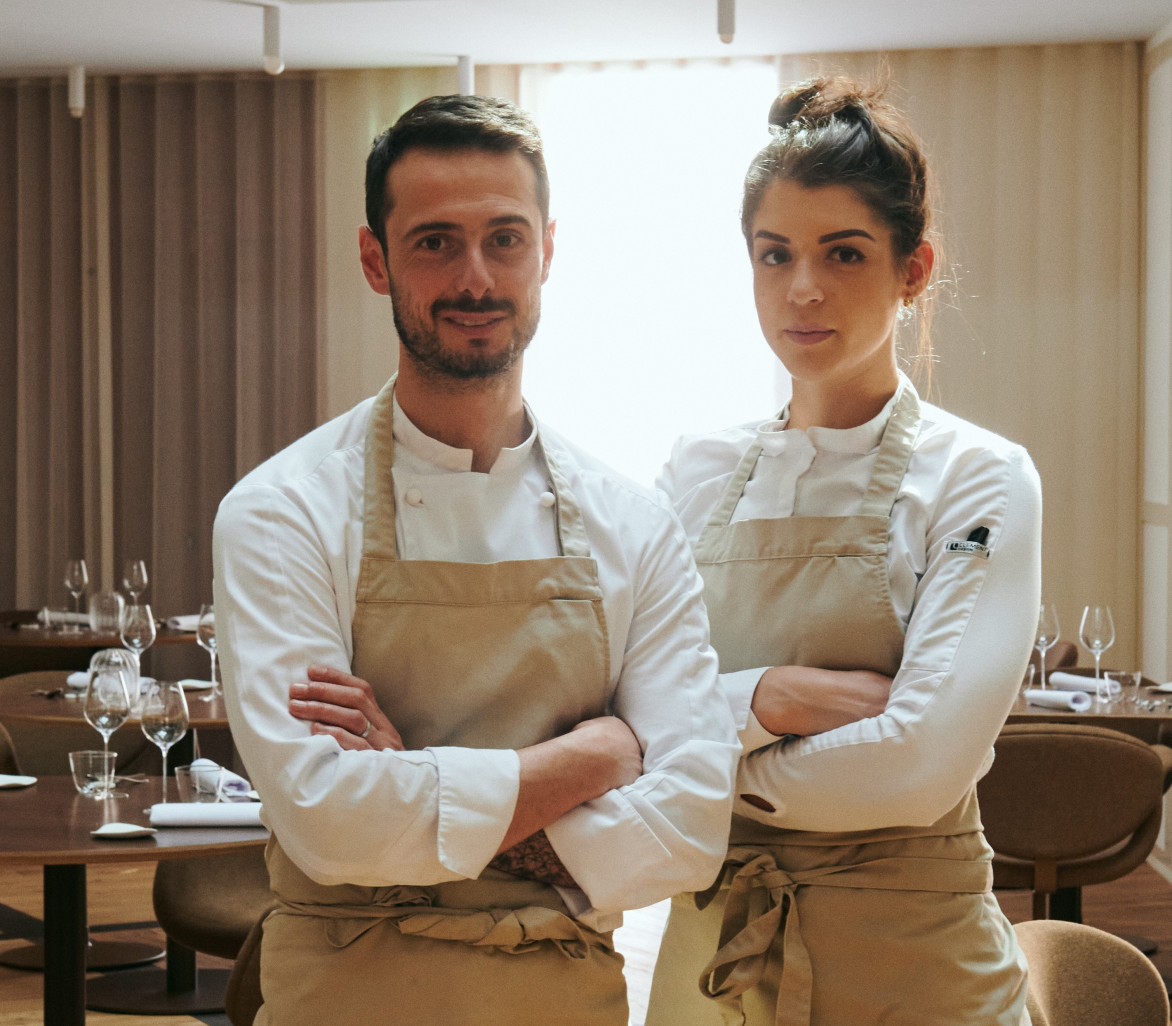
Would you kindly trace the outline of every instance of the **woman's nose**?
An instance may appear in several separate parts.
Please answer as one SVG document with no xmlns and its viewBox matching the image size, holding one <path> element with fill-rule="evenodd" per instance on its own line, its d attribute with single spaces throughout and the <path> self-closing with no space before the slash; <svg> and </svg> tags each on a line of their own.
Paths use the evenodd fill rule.
<svg viewBox="0 0 1172 1026">
<path fill-rule="evenodd" d="M 824 297 L 816 273 L 807 261 L 797 261 L 794 266 L 794 270 L 791 277 L 787 297 L 791 303 L 801 305 L 819 301 Z"/>
</svg>

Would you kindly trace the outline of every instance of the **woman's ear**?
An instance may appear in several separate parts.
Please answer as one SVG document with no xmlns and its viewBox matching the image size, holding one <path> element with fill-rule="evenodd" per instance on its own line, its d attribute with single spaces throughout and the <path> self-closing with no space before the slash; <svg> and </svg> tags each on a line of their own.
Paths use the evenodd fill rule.
<svg viewBox="0 0 1172 1026">
<path fill-rule="evenodd" d="M 921 294 L 930 282 L 935 259 L 935 254 L 931 243 L 925 240 L 920 244 L 909 258 L 907 264 L 904 298 L 907 302 L 913 300 Z"/>
</svg>

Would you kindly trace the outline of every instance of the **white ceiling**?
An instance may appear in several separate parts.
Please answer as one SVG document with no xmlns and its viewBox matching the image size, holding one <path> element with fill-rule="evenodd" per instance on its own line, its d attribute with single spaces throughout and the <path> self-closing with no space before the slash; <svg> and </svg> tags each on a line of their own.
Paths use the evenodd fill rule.
<svg viewBox="0 0 1172 1026">
<path fill-rule="evenodd" d="M 1147 40 L 1172 22 L 1172 0 L 823 0 L 815 4 L 786 0 L 737 0 L 737 31 L 732 45 L 721 44 L 716 35 L 716 0 L 286 0 L 280 5 L 283 54 L 287 69 L 435 64 L 467 53 L 477 64 L 690 57 L 1134 39 Z M 258 5 L 240 0 L 0 0 L 0 74 L 62 74 L 68 65 L 83 64 L 92 73 L 260 69 L 262 62 L 262 12 Z"/>
</svg>

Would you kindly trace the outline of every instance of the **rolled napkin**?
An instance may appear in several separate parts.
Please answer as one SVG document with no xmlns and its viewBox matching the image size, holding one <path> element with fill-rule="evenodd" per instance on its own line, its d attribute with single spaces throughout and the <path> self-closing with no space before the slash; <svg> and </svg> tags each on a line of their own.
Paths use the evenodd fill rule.
<svg viewBox="0 0 1172 1026">
<path fill-rule="evenodd" d="M 89 626 L 89 614 L 64 611 L 42 609 L 37 616 L 38 622 L 44 626 L 68 625 Z"/>
<path fill-rule="evenodd" d="M 251 801 L 250 794 L 253 788 L 248 780 L 226 768 L 221 767 L 211 759 L 202 758 L 193 760 L 190 766 L 194 776 L 202 772 L 221 772 L 220 784 L 223 801 L 230 802 L 238 802 Z M 209 792 L 215 789 L 209 787 Z"/>
<path fill-rule="evenodd" d="M 150 824 L 155 827 L 261 827 L 260 811 L 262 804 L 253 802 L 235 803 L 157 803 L 150 807 Z"/>
<path fill-rule="evenodd" d="M 1097 687 L 1096 678 L 1057 671 L 1052 671 L 1047 677 L 1047 683 L 1060 690 L 1073 691 L 1082 691 L 1092 694 L 1096 693 Z M 1109 693 L 1114 695 L 1121 693 L 1121 686 L 1118 681 L 1108 680 Z"/>
<path fill-rule="evenodd" d="M 168 628 L 189 632 L 196 632 L 198 629 L 199 614 L 190 614 L 170 617 L 165 621 Z"/>
<path fill-rule="evenodd" d="M 82 690 L 88 687 L 89 675 L 89 670 L 85 671 L 76 671 L 69 674 L 66 679 L 67 685 L 71 688 Z M 147 676 L 139 679 L 140 690 L 144 690 L 148 684 L 155 682 L 155 678 Z"/>
<path fill-rule="evenodd" d="M 1091 695 L 1084 691 L 1069 691 L 1048 689 L 1030 689 L 1025 692 L 1027 704 L 1063 709 L 1075 712 L 1083 712 L 1090 708 L 1092 701 Z"/>
</svg>

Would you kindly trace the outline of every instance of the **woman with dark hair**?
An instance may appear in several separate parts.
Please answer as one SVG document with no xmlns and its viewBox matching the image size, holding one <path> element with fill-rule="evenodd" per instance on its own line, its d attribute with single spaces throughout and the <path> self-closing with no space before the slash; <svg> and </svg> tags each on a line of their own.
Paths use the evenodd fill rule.
<svg viewBox="0 0 1172 1026">
<path fill-rule="evenodd" d="M 975 792 L 1030 655 L 1040 593 L 1041 500 L 1038 477 L 1025 449 L 922 401 L 898 365 L 897 328 L 924 307 L 936 264 L 927 162 L 906 120 L 875 91 L 834 78 L 804 83 L 779 96 L 770 113 L 772 138 L 747 172 L 742 218 L 762 333 L 792 378 L 792 399 L 777 419 L 678 442 L 661 481 L 693 542 L 725 688 L 741 724 L 744 744 L 728 858 L 710 892 L 675 898 L 657 968 L 647 1026 L 708 1024 L 932 1024 L 1018 1026 L 1026 1022 L 1024 960 L 991 891 L 991 853 L 982 833 Z"/>
</svg>

